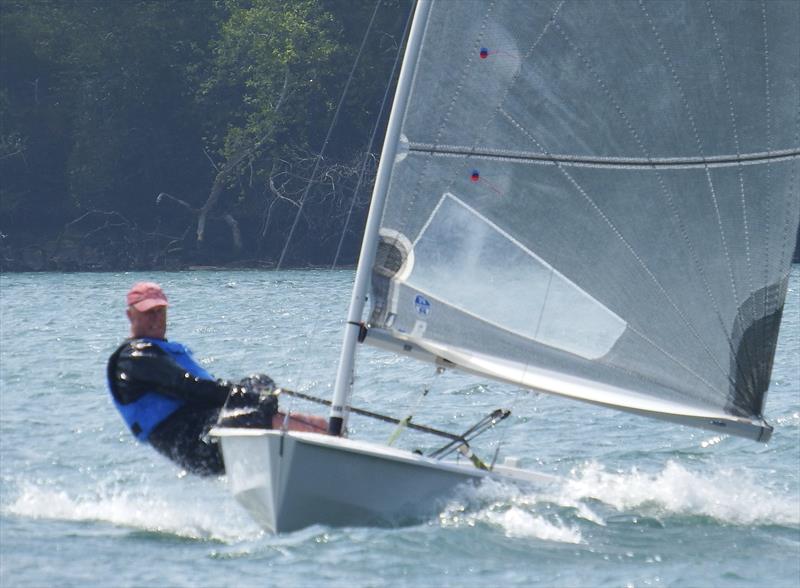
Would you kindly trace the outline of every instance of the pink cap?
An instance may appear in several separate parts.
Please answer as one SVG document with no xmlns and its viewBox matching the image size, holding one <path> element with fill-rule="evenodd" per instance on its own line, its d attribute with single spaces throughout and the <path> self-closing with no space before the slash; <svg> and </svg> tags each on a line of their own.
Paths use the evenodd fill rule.
<svg viewBox="0 0 800 588">
<path fill-rule="evenodd" d="M 137 310 L 141 312 L 147 312 L 153 308 L 161 306 L 166 308 L 168 305 L 167 298 L 160 286 L 153 282 L 138 282 L 132 286 L 127 295 L 127 302 L 128 306 L 132 306 Z"/>
</svg>

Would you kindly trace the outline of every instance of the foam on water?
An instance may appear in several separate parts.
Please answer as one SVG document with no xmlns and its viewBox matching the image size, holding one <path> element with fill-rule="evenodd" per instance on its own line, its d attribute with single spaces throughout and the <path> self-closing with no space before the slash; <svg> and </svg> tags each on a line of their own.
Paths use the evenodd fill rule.
<svg viewBox="0 0 800 588">
<path fill-rule="evenodd" d="M 558 514 L 547 512 L 547 508 L 540 504 L 539 495 L 523 493 L 518 487 L 489 480 L 485 480 L 480 486 L 464 488 L 457 497 L 449 503 L 439 516 L 439 524 L 443 527 L 473 527 L 481 523 L 500 528 L 507 537 L 531 538 L 562 543 L 578 544 L 584 541 L 577 525 L 569 525 L 562 521 Z"/>
<path fill-rule="evenodd" d="M 585 542 L 581 530 L 581 521 L 606 527 L 610 507 L 616 512 L 656 518 L 663 520 L 673 517 L 708 517 L 723 524 L 800 526 L 800 505 L 792 491 L 781 494 L 764 486 L 745 471 L 722 470 L 700 473 L 692 471 L 676 461 L 669 461 L 660 472 L 643 472 L 634 467 L 627 471 L 610 472 L 600 463 L 592 462 L 575 469 L 563 482 L 547 489 L 530 490 L 489 480 L 483 482 L 479 487 L 464 489 L 439 515 L 439 524 L 443 527 L 471 527 L 482 523 L 501 528 L 506 536 L 533 538 L 549 541 L 578 544 Z"/>
<path fill-rule="evenodd" d="M 557 522 L 551 522 L 541 516 L 534 515 L 518 507 L 512 507 L 506 511 L 500 513 L 490 512 L 486 513 L 486 520 L 503 528 L 508 537 L 534 537 L 542 540 L 577 544 L 583 541 L 580 531 L 577 527 L 564 525 Z"/>
<path fill-rule="evenodd" d="M 507 537 L 514 537 L 532 538 L 548 541 L 576 544 L 582 543 L 583 539 L 579 529 L 575 526 L 570 526 L 558 521 L 551 521 L 543 516 L 534 514 L 521 508 L 514 506 L 500 510 L 493 508 L 483 509 L 474 513 L 458 513 L 448 509 L 439 515 L 439 522 L 442 527 L 473 527 L 481 523 L 500 528 Z"/>
<path fill-rule="evenodd" d="M 600 463 L 592 462 L 573 472 L 562 488 L 558 500 L 577 501 L 596 499 L 621 511 L 639 510 L 644 514 L 658 516 L 707 516 L 726 524 L 745 525 L 800 525 L 800 503 L 790 493 L 782 497 L 753 478 L 753 473 L 743 470 L 718 470 L 702 473 L 694 472 L 674 461 L 669 461 L 661 472 L 649 473 L 633 468 L 626 472 L 608 472 Z"/>
<path fill-rule="evenodd" d="M 103 522 L 132 529 L 161 534 L 167 534 L 189 539 L 218 541 L 226 544 L 259 538 L 263 533 L 235 503 L 223 503 L 210 508 L 199 500 L 188 499 L 184 496 L 168 499 L 145 487 L 129 490 L 117 488 L 100 488 L 86 494 L 76 495 L 54 487 L 23 482 L 18 485 L 18 494 L 15 500 L 3 509 L 4 513 L 24 517 L 79 522 Z"/>
<path fill-rule="evenodd" d="M 776 426 L 787 427 L 800 428 L 800 412 L 793 412 L 792 414 L 776 417 L 774 420 Z"/>
</svg>

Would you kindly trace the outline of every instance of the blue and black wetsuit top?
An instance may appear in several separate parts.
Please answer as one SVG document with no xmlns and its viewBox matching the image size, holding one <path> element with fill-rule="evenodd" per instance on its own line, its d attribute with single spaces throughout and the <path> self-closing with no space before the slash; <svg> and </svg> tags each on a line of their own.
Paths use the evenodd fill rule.
<svg viewBox="0 0 800 588">
<path fill-rule="evenodd" d="M 141 441 L 147 441 L 156 428 L 174 414 L 184 408 L 196 409 L 201 408 L 218 409 L 223 406 L 231 388 L 231 383 L 216 380 L 195 361 L 188 349 L 182 344 L 158 339 L 140 338 L 128 340 L 113 353 L 108 363 L 108 383 L 115 404 L 134 435 Z"/>
<path fill-rule="evenodd" d="M 205 443 L 203 439 L 210 426 L 215 423 L 233 385 L 224 381 L 217 381 L 201 366 L 196 362 L 186 347 L 180 344 L 159 339 L 140 338 L 127 340 L 110 357 L 107 368 L 108 383 L 114 403 L 134 435 L 140 440 L 149 442 L 157 451 L 193 473 L 203 475 L 219 475 L 224 473 L 224 462 L 218 444 Z"/>
</svg>

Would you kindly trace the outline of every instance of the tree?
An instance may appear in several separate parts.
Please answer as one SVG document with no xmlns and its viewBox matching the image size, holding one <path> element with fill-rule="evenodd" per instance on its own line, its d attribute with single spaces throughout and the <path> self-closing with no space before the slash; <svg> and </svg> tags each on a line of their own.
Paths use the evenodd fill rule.
<svg viewBox="0 0 800 588">
<path fill-rule="evenodd" d="M 273 260 L 286 241 L 286 232 L 297 214 L 299 198 L 306 198 L 297 236 L 296 263 L 320 262 L 342 229 L 365 145 L 381 102 L 409 8 L 409 0 L 382 0 L 357 68 L 320 166 L 316 165 L 334 112 L 377 0 L 129 0 L 118 3 L 99 0 L 0 0 L 0 236 L 1 258 L 11 259 L 27 246 L 39 248 L 49 267 L 145 267 L 169 257 L 176 263 L 215 263 L 258 257 Z M 364 214 L 366 187 L 356 207 L 356 215 Z M 55 250 L 72 248 L 72 254 L 57 256 Z"/>
<path fill-rule="evenodd" d="M 326 109 L 323 79 L 331 69 L 330 60 L 337 47 L 331 37 L 332 17 L 313 0 L 286 2 L 275 0 L 227 0 L 224 4 L 229 16 L 222 26 L 219 40 L 214 44 L 214 59 L 207 80 L 200 85 L 199 99 L 213 115 L 207 124 L 206 150 L 213 155 L 216 174 L 206 200 L 197 211 L 197 242 L 205 241 L 208 214 L 218 206 L 231 229 L 239 249 L 238 225 L 228 210 L 234 206 L 244 204 L 246 193 L 239 192 L 238 199 L 220 203 L 224 193 L 243 181 L 249 186 L 257 176 L 264 182 L 264 169 L 292 149 L 306 146 L 306 127 L 300 116 L 315 119 L 315 114 Z"/>
<path fill-rule="evenodd" d="M 399 47 L 404 16 L 408 14 L 408 2 L 390 2 L 383 6 L 381 26 L 370 38 L 372 44 L 364 54 L 342 116 L 344 132 L 334 137 L 332 148 L 325 154 L 331 157 L 314 179 L 310 177 L 334 109 L 375 6 L 372 0 L 346 4 L 308 0 L 288 2 L 277 0 L 229 0 L 224 3 L 228 13 L 215 46 L 213 66 L 200 91 L 200 103 L 218 105 L 203 109 L 216 115 L 209 119 L 206 150 L 213 155 L 216 175 L 203 205 L 191 211 L 197 216 L 197 242 L 205 241 L 208 215 L 213 211 L 230 226 L 234 243 L 242 248 L 238 219 L 261 218 L 260 227 L 251 222 L 248 233 L 255 233 L 259 253 L 270 229 L 277 232 L 270 241 L 268 256 L 275 258 L 310 181 L 315 185 L 312 198 L 335 203 L 346 185 L 338 180 L 353 177 L 360 166 L 353 159 L 357 148 L 363 148 L 388 79 L 388 71 Z M 329 232 L 320 219 L 330 219 L 329 208 L 318 207 L 310 213 L 308 227 L 316 225 L 323 235 Z"/>
</svg>

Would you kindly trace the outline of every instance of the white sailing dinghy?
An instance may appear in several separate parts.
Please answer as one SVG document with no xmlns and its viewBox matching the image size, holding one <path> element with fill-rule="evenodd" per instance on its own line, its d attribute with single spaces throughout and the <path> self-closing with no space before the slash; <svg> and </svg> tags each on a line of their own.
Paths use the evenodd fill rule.
<svg viewBox="0 0 800 588">
<path fill-rule="evenodd" d="M 214 431 L 222 445 L 230 487 L 238 500 L 264 528 L 281 533 L 314 524 L 355 525 L 396 522 L 450 492 L 457 485 L 492 475 L 545 482 L 549 477 L 502 466 L 489 469 L 344 438 L 357 341 L 530 389 L 726 434 L 767 442 L 772 431 L 763 414 L 800 212 L 800 2 L 715 0 L 586 2 L 582 0 L 458 1 L 418 0 L 382 154 L 354 286 L 332 404 L 331 435 L 217 427 Z M 372 311 L 361 315 L 368 291 Z"/>
</svg>

